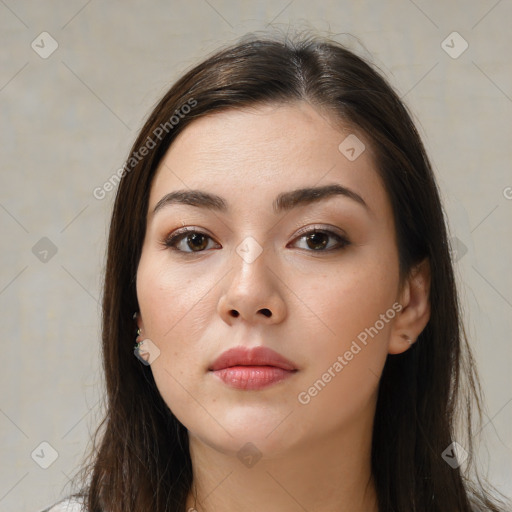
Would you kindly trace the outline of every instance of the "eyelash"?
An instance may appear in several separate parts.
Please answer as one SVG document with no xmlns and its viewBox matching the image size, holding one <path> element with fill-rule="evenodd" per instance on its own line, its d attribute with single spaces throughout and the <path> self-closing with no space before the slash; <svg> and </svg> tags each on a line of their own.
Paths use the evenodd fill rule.
<svg viewBox="0 0 512 512">
<path fill-rule="evenodd" d="M 299 234 L 293 241 L 303 239 L 309 235 L 319 233 L 327 235 L 336 239 L 338 244 L 333 248 L 327 249 L 326 250 L 302 249 L 307 251 L 316 253 L 321 252 L 328 253 L 342 250 L 349 246 L 351 243 L 346 237 L 327 229 L 316 227 L 314 227 Z M 205 252 L 206 249 L 198 251 L 182 251 L 176 248 L 176 243 L 186 238 L 187 235 L 196 234 L 202 235 L 212 240 L 214 239 L 207 234 L 194 228 L 187 227 L 177 230 L 163 241 L 164 246 L 172 250 L 186 254 L 199 254 Z"/>
</svg>

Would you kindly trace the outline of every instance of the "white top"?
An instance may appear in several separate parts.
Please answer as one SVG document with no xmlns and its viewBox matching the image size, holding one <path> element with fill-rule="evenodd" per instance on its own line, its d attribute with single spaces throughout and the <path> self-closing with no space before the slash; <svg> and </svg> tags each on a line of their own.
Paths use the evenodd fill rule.
<svg viewBox="0 0 512 512">
<path fill-rule="evenodd" d="M 42 511 L 43 512 L 83 512 L 83 503 L 75 498 L 68 498 Z"/>
</svg>

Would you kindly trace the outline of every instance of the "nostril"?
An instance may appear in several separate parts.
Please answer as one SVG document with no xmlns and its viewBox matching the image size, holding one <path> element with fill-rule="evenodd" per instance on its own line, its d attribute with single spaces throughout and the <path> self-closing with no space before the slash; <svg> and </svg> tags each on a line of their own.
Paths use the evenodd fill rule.
<svg viewBox="0 0 512 512">
<path fill-rule="evenodd" d="M 233 317 L 237 317 L 239 316 L 239 312 L 235 310 L 233 310 L 232 309 L 231 314 Z"/>
<path fill-rule="evenodd" d="M 270 310 L 266 308 L 262 309 L 261 311 L 266 317 L 270 317 L 272 314 Z"/>
</svg>

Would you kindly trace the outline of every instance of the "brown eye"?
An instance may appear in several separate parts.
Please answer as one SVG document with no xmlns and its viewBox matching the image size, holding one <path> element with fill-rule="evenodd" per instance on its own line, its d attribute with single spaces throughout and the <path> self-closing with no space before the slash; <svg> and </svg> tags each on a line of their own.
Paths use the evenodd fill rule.
<svg viewBox="0 0 512 512">
<path fill-rule="evenodd" d="M 187 246 L 194 251 L 198 250 L 199 251 L 204 250 L 208 244 L 206 236 L 200 233 L 194 233 L 196 234 L 191 234 L 186 237 L 187 242 Z"/>
<path fill-rule="evenodd" d="M 301 247 L 308 250 L 318 252 L 328 252 L 344 248 L 350 244 L 348 239 L 328 230 L 323 230 L 316 229 L 306 232 L 295 240 L 305 240 L 306 247 Z M 331 238 L 335 240 L 335 243 L 330 243 Z"/>
<path fill-rule="evenodd" d="M 306 242 L 309 248 L 315 250 L 324 249 L 328 244 L 329 235 L 325 233 L 319 232 L 315 232 L 306 236 Z"/>
<path fill-rule="evenodd" d="M 193 253 L 202 252 L 207 249 L 210 241 L 214 242 L 209 235 L 198 231 L 187 229 L 171 236 L 165 241 L 165 246 L 185 253 Z"/>
</svg>

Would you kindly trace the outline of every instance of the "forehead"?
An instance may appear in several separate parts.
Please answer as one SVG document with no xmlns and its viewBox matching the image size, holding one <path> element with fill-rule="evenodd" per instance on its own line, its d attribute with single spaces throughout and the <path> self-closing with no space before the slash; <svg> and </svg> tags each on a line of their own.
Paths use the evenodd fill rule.
<svg viewBox="0 0 512 512">
<path fill-rule="evenodd" d="M 372 151 L 363 134 L 347 128 L 343 129 L 329 117 L 303 101 L 291 104 L 257 106 L 249 109 L 234 109 L 206 116 L 194 121 L 179 134 L 163 157 L 153 181 L 150 198 L 150 210 L 162 196 L 173 190 L 190 188 L 204 190 L 225 197 L 229 203 L 242 205 L 257 197 L 268 201 L 268 207 L 278 193 L 300 187 L 315 186 L 336 182 L 357 192 L 379 213 L 389 212 L 389 206 L 383 185 L 375 167 Z M 350 160 L 339 148 L 346 138 L 355 135 L 365 146 L 364 151 L 354 160 Z"/>
</svg>

